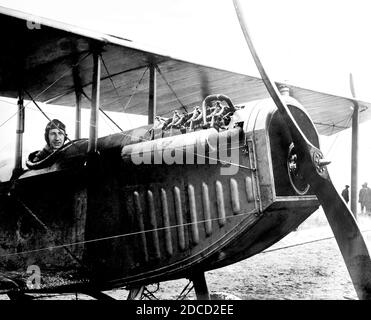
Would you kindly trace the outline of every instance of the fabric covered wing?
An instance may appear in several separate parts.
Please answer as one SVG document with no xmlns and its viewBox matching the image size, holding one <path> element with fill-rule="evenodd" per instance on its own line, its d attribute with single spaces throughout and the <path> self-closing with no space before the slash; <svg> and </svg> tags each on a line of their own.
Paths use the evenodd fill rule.
<svg viewBox="0 0 371 320">
<path fill-rule="evenodd" d="M 90 52 L 98 47 L 102 49 L 101 100 L 102 110 L 122 112 L 144 115 L 148 110 L 149 64 L 158 65 L 156 87 L 158 115 L 171 116 L 172 111 L 185 109 L 191 111 L 195 105 L 200 105 L 204 97 L 210 94 L 221 93 L 229 96 L 235 104 L 242 104 L 249 101 L 269 97 L 262 80 L 259 78 L 180 60 L 136 44 L 128 40 L 85 30 L 47 19 L 37 18 L 17 11 L 0 8 L 0 26 L 2 30 L 13 30 L 4 34 L 0 56 L 0 96 L 17 97 L 19 87 L 25 88 L 35 100 L 58 105 L 75 106 L 75 87 L 83 91 L 82 107 L 90 108 L 91 83 L 93 64 Z M 353 103 L 351 98 L 341 97 L 286 84 L 290 89 L 290 94 L 305 106 L 320 134 L 330 135 L 349 127 Z M 371 104 L 360 101 L 360 122 L 371 120 Z M 41 22 L 40 28 L 30 28 L 29 20 Z"/>
</svg>

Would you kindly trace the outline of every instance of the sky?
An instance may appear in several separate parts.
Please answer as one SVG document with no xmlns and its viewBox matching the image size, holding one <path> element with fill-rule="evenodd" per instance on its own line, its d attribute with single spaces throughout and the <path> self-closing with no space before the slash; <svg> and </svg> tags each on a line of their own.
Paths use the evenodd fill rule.
<svg viewBox="0 0 371 320">
<path fill-rule="evenodd" d="M 297 86 L 350 97 L 349 82 L 349 72 L 353 74 L 357 98 L 371 102 L 371 46 L 370 35 L 371 31 L 370 6 L 369 0 L 325 0 L 279 0 L 240 0 L 256 48 L 264 65 L 272 79 L 276 81 L 286 81 Z M 124 0 L 84 1 L 0 0 L 0 6 L 9 7 L 93 30 L 121 36 L 166 52 L 175 57 L 203 64 L 259 76 L 245 42 L 234 11 L 232 0 Z M 332 162 L 329 168 L 332 179 L 338 191 L 345 184 L 350 184 L 350 130 L 346 130 L 337 135 L 329 137 L 321 137 L 321 149 Z M 43 147 L 43 130 L 47 121 L 31 104 L 26 107 L 26 121 L 25 152 Z M 360 126 L 359 186 L 365 181 L 371 182 L 371 171 L 368 164 L 371 159 L 371 145 L 367 141 L 371 131 L 371 122 L 366 122 Z M 0 161 L 6 157 L 14 157 L 14 135 L 16 122 L 14 117 L 0 127 Z M 54 108 L 43 106 L 49 116 L 62 118 L 67 125 L 68 131 L 73 132 L 73 108 Z M 0 125 L 17 111 L 14 103 L 0 97 Z M 112 115 L 125 129 L 146 123 L 146 119 L 142 117 L 137 118 L 120 115 Z M 100 135 L 116 132 L 114 127 L 102 118 L 100 122 Z M 84 121 L 88 122 L 88 112 L 84 111 Z"/>
</svg>

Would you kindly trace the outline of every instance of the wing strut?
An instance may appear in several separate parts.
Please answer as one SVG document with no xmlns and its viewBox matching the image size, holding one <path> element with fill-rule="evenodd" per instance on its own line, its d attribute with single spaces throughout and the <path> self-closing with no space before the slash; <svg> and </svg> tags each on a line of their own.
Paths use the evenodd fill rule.
<svg viewBox="0 0 371 320">
<path fill-rule="evenodd" d="M 76 100 L 75 121 L 75 139 L 80 139 L 81 137 L 81 104 L 82 90 L 81 79 L 79 75 L 79 67 L 77 63 L 72 67 L 73 78 L 75 93 Z"/>
<path fill-rule="evenodd" d="M 157 91 L 156 88 L 157 81 L 156 76 L 156 71 L 155 64 L 151 63 L 149 67 L 150 72 L 149 83 L 149 90 L 148 119 L 148 124 L 153 124 L 156 114 Z"/>
<path fill-rule="evenodd" d="M 288 129 L 291 134 L 293 141 L 299 153 L 298 158 L 303 166 L 303 175 L 314 191 L 319 201 L 322 206 L 335 237 L 345 262 L 357 294 L 360 299 L 371 299 L 371 260 L 365 243 L 356 221 L 344 201 L 337 192 L 332 183 L 325 165 L 321 151 L 310 143 L 299 127 L 285 103 L 281 98 L 277 88 L 268 76 L 263 67 L 257 54 L 246 26 L 238 0 L 233 0 L 237 16 L 246 41 L 266 87 L 275 103 L 279 111 L 286 121 Z"/>
<path fill-rule="evenodd" d="M 19 176 L 19 174 L 23 171 L 22 166 L 22 161 L 23 139 L 24 128 L 25 116 L 25 110 L 23 98 L 23 90 L 21 89 L 19 90 L 18 99 L 18 104 L 17 102 L 18 110 L 17 120 L 16 141 L 15 163 L 12 176 L 15 177 Z"/>
<path fill-rule="evenodd" d="M 90 125 L 89 138 L 88 149 L 88 153 L 97 153 L 98 126 L 98 121 L 100 98 L 100 87 L 101 65 L 101 57 L 100 53 L 96 49 L 93 53 L 93 72 L 92 95 L 91 104 Z"/>
<path fill-rule="evenodd" d="M 359 106 L 358 102 L 354 99 L 354 107 L 352 117 L 352 130 L 351 165 L 351 198 L 350 196 L 351 210 L 355 218 L 357 218 L 357 197 L 358 175 L 358 137 L 359 129 L 358 131 L 359 125 Z M 353 98 L 356 99 L 352 74 L 350 74 L 350 87 Z"/>
</svg>

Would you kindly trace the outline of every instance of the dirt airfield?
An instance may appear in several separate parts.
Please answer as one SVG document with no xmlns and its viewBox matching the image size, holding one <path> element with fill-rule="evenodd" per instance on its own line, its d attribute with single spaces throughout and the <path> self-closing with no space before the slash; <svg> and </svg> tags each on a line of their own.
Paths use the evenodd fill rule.
<svg viewBox="0 0 371 320">
<path fill-rule="evenodd" d="M 350 277 L 332 232 L 323 213 L 319 211 L 314 214 L 296 230 L 262 253 L 240 262 L 220 269 L 207 272 L 206 278 L 211 296 L 215 299 L 264 300 L 340 300 L 357 299 Z M 187 280 L 179 280 L 161 284 L 157 297 L 161 299 L 176 299 L 176 292 L 180 293 Z M 371 248 L 371 218 L 360 215 L 357 220 L 369 249 Z M 187 299 L 195 299 L 195 295 L 192 290 Z"/>
</svg>

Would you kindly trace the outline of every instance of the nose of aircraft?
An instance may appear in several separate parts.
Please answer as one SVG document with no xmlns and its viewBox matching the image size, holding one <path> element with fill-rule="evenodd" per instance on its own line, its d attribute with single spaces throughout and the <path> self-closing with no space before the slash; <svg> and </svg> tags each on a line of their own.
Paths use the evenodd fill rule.
<svg viewBox="0 0 371 320">
<path fill-rule="evenodd" d="M 352 213 L 336 190 L 332 183 L 326 167 L 328 163 L 323 157 L 322 152 L 309 141 L 298 125 L 284 101 L 282 99 L 275 85 L 268 76 L 261 62 L 253 44 L 244 19 L 238 0 L 233 0 L 237 16 L 246 41 L 249 47 L 254 60 L 266 87 L 281 114 L 286 121 L 288 131 L 296 148 L 301 160 L 300 164 L 303 166 L 303 175 L 308 184 L 310 184 L 323 208 L 336 240 L 341 252 L 359 299 L 371 299 L 371 259 L 366 245 L 357 223 Z"/>
</svg>

